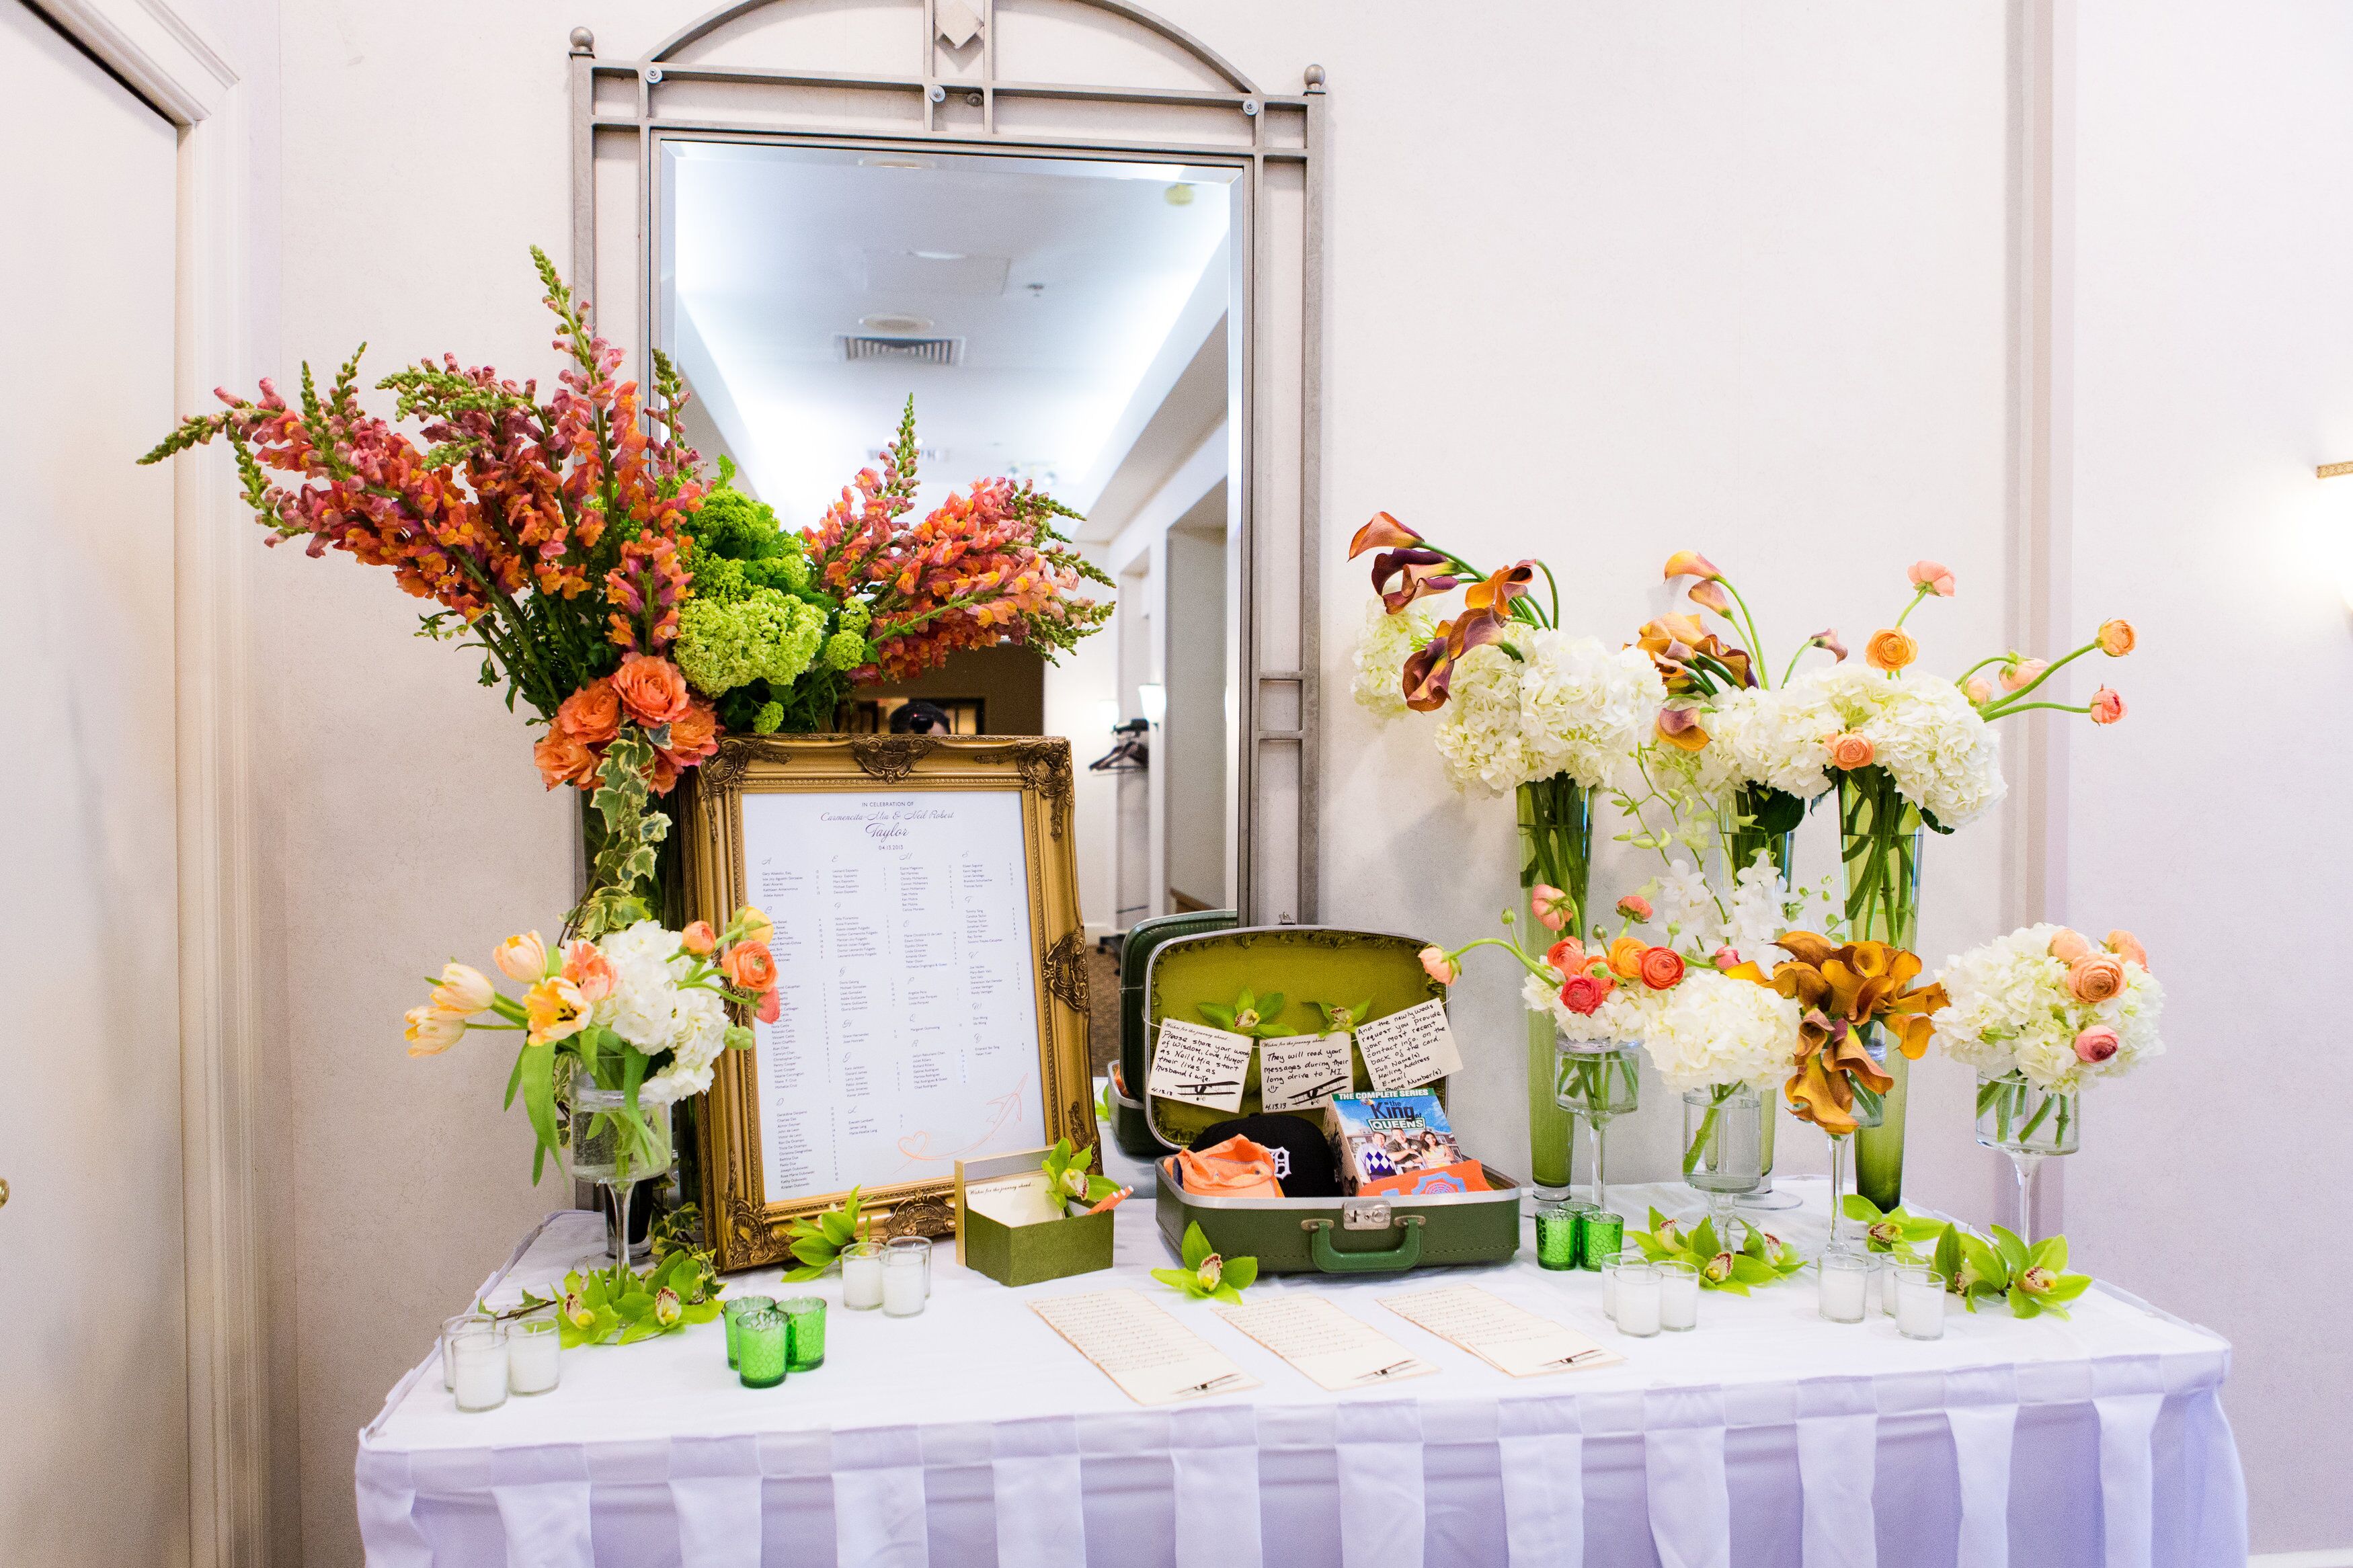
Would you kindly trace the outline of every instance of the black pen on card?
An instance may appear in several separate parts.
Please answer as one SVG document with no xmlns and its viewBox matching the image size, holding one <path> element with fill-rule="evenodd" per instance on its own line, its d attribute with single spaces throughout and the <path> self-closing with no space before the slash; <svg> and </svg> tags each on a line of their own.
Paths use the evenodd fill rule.
<svg viewBox="0 0 2353 1568">
<path fill-rule="evenodd" d="M 1240 1380 L 1244 1374 L 1238 1372 L 1228 1373 L 1180 1390 L 1180 1395 L 1190 1395 L 1205 1394 L 1213 1390 L 1223 1384 Z"/>
</svg>

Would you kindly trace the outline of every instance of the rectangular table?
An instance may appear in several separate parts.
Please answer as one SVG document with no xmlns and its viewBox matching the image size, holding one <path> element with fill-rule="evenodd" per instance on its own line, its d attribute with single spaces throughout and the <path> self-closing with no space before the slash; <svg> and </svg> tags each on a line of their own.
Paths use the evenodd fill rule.
<svg viewBox="0 0 2353 1568">
<path fill-rule="evenodd" d="M 807 1289 L 828 1299 L 828 1363 L 759 1393 L 735 1384 L 718 1322 L 631 1347 L 565 1352 L 560 1389 L 479 1415 L 458 1413 L 428 1354 L 360 1436 L 356 1480 L 363 1536 L 375 1568 L 628 1568 L 796 1565 L 1221 1568 L 1411 1568 L 1415 1564 L 1814 1565 L 2220 1565 L 2245 1561 L 2244 1487 L 2219 1398 L 2230 1349 L 2220 1338 L 2103 1286 L 2079 1300 L 2072 1321 L 1952 1311 L 1942 1342 L 1904 1341 L 1887 1318 L 1845 1327 L 1821 1321 L 1810 1274 L 1742 1299 L 1705 1294 L 1698 1331 L 1638 1341 L 1618 1335 L 1602 1316 L 1598 1276 L 1539 1270 L 1530 1237 L 1513 1264 L 1389 1278 L 1268 1277 L 1250 1295 L 1304 1289 L 1327 1296 L 1441 1369 L 1407 1384 L 1333 1394 L 1144 1271 L 1172 1261 L 1154 1226 L 1149 1174 L 1111 1152 L 1112 1174 L 1141 1184 L 1118 1214 L 1116 1268 L 1015 1290 L 962 1268 L 941 1248 L 929 1310 L 912 1320 L 841 1310 L 838 1279 Z M 1146 1290 L 1264 1384 L 1177 1408 L 1138 1408 L 1028 1308 L 1032 1299 L 1122 1287 Z M 1377 1305 L 1380 1295 L 1463 1279 L 1593 1335 L 1627 1358 L 1622 1366 L 1514 1380 Z M 602 1235 L 594 1214 L 550 1215 L 482 1290 L 496 1304 L 546 1287 Z M 1778 1235 L 1813 1246 L 1826 1234 L 1826 1184 L 1797 1182 L 1808 1206 L 1764 1217 Z M 1621 1213 L 1699 1211 L 1688 1188 L 1613 1187 Z M 731 1290 L 776 1293 L 774 1268 L 732 1276 Z"/>
</svg>

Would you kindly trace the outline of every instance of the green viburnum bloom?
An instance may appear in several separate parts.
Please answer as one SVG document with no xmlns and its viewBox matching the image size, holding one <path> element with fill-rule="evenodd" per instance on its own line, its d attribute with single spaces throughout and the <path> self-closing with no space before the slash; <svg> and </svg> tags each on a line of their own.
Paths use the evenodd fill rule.
<svg viewBox="0 0 2353 1568">
<path fill-rule="evenodd" d="M 837 618 L 842 629 L 863 632 L 872 624 L 871 611 L 862 602 L 853 599 L 842 604 Z"/>
<path fill-rule="evenodd" d="M 838 670 L 849 669 L 869 662 L 871 655 L 867 641 L 858 631 L 841 630 L 827 639 L 823 647 L 822 660 L 827 668 Z"/>
<path fill-rule="evenodd" d="M 696 596 L 682 608 L 674 657 L 694 689 L 710 697 L 716 697 L 759 678 L 786 687 L 809 668 L 823 637 L 824 613 L 797 598 L 768 589 L 754 589 L 733 602 Z"/>
<path fill-rule="evenodd" d="M 769 701 L 759 708 L 753 721 L 752 728 L 755 734 L 772 734 L 781 726 L 785 714 L 784 707 L 780 702 Z"/>
</svg>

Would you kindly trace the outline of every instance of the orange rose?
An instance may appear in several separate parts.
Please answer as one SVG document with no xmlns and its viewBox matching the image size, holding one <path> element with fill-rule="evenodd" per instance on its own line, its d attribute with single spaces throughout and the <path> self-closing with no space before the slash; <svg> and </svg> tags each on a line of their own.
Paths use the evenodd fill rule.
<svg viewBox="0 0 2353 1568">
<path fill-rule="evenodd" d="M 2102 651 L 2109 657 L 2123 657 L 2132 652 L 2137 643 L 2137 632 L 2128 621 L 2119 618 L 2104 621 L 2097 630 L 2097 641 Z"/>
<path fill-rule="evenodd" d="M 741 991 L 756 994 L 769 990 L 776 984 L 776 970 L 773 955 L 766 947 L 744 942 L 729 950 L 721 962 L 720 967 L 729 983 Z"/>
<path fill-rule="evenodd" d="M 2052 934 L 2048 945 L 2048 951 L 2051 956 L 2064 963 L 2072 964 L 2091 952 L 2091 945 L 2087 940 L 2071 929 L 2063 928 Z"/>
<path fill-rule="evenodd" d="M 670 661 L 632 652 L 625 656 L 622 668 L 609 679 L 620 703 L 629 718 L 649 728 L 671 722 L 686 714 L 691 702 L 684 675 Z"/>
<path fill-rule="evenodd" d="M 1831 737 L 1828 745 L 1831 764 L 1842 771 L 1851 771 L 1870 765 L 1874 760 L 1875 753 L 1873 744 L 1869 739 L 1852 731 L 1845 731 Z"/>
<path fill-rule="evenodd" d="M 1683 958 L 1671 948 L 1654 945 L 1648 948 L 1641 954 L 1639 964 L 1639 977 L 1649 989 L 1662 991 L 1672 987 L 1683 978 L 1685 966 Z"/>
<path fill-rule="evenodd" d="M 2147 954 L 2142 945 L 2130 931 L 2119 929 L 2110 931 L 2105 939 L 2105 946 L 2122 961 L 2138 964 L 2146 972 L 2149 970 Z"/>
<path fill-rule="evenodd" d="M 2112 954 L 2088 953 L 2073 962 L 2069 967 L 2067 982 L 2070 992 L 2080 1003 L 2095 1004 L 2112 999 L 2123 990 L 2125 978 L 2122 962 Z"/>
<path fill-rule="evenodd" d="M 620 700 L 610 679 L 600 679 L 578 689 L 564 700 L 558 710 L 557 728 L 587 746 L 598 746 L 609 741 L 617 733 L 621 712 Z"/>
<path fill-rule="evenodd" d="M 561 973 L 562 979 L 571 982 L 585 1001 L 593 1004 L 611 996 L 617 987 L 617 974 L 607 955 L 592 941 L 581 940 L 574 942 L 567 951 Z"/>
<path fill-rule="evenodd" d="M 1890 673 L 1903 669 L 1915 661 L 1918 652 L 1916 641 L 1908 634 L 1898 628 L 1885 628 L 1873 634 L 1866 646 L 1865 658 L 1871 667 Z"/>
<path fill-rule="evenodd" d="M 700 700 L 693 700 L 685 713 L 670 721 L 668 744 L 658 748 L 661 755 L 681 770 L 694 766 L 702 759 L 715 752 L 718 727 L 712 704 Z"/>
<path fill-rule="evenodd" d="M 1608 952 L 1608 963 L 1613 972 L 1623 978 L 1635 979 L 1641 977 L 1643 955 L 1649 949 L 1649 944 L 1639 938 L 1629 935 L 1620 937 L 1610 943 Z"/>
<path fill-rule="evenodd" d="M 533 759 L 549 791 L 566 783 L 584 788 L 593 785 L 600 759 L 597 753 L 559 727 L 533 746 Z"/>
</svg>

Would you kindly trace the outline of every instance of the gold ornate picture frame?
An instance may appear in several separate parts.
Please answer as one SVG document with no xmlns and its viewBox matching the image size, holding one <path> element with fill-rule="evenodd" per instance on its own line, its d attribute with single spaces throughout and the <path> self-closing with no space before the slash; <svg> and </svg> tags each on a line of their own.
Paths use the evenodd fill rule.
<svg viewBox="0 0 2353 1568">
<path fill-rule="evenodd" d="M 1072 765 L 1068 741 L 1056 738 L 958 738 L 910 735 L 731 736 L 681 786 L 679 824 L 690 916 L 722 927 L 738 905 L 757 903 L 776 921 L 784 1017 L 756 1028 L 757 1047 L 724 1053 L 700 1108 L 703 1209 L 720 1268 L 727 1271 L 787 1259 L 786 1223 L 839 1204 L 848 1190 L 807 1191 L 807 1178 L 772 1199 L 766 1173 L 807 1173 L 840 1154 L 792 1152 L 820 1142 L 837 1152 L 849 1133 L 871 1172 L 879 1137 L 891 1137 L 892 1178 L 857 1183 L 880 1234 L 944 1234 L 952 1228 L 955 1160 L 1069 1138 L 1082 1147 L 1097 1142 L 1088 1039 L 1088 983 L 1073 847 Z M 1021 881 L 1029 940 L 954 947 L 962 969 L 942 983 L 981 986 L 1001 1010 L 989 1040 L 972 1047 L 999 1075 L 1018 1073 L 1012 1039 L 1025 993 L 1035 1016 L 1034 1120 L 1016 1091 L 989 1099 L 1001 1119 L 966 1146 L 931 1148 L 928 1130 L 903 1138 L 892 1117 L 914 1098 L 910 1073 L 940 1102 L 944 1054 L 981 1026 L 965 1012 L 936 1007 L 923 1015 L 932 1039 L 839 1039 L 851 987 L 839 955 L 942 937 L 937 930 L 909 936 L 890 917 L 953 873 L 958 898 L 1001 869 Z M 904 816 L 933 836 L 961 829 L 922 822 L 960 809 L 990 826 L 983 867 L 911 855 L 892 840 Z M 997 888 L 997 907 L 955 905 L 955 941 L 1014 914 L 1011 889 Z M 1018 851 L 1000 840 L 1016 818 L 1002 796 L 1018 796 Z M 793 853 L 781 854 L 776 836 L 790 820 Z M 822 903 L 850 887 L 855 903 Z M 806 1086 L 787 1100 L 779 1083 Z"/>
</svg>

